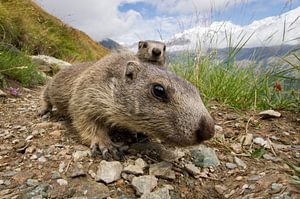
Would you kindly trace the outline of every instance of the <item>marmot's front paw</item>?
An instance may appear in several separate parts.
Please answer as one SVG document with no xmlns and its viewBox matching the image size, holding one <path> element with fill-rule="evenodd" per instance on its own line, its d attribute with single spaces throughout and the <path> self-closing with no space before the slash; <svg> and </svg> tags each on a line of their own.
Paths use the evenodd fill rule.
<svg viewBox="0 0 300 199">
<path fill-rule="evenodd" d="M 112 145 L 108 146 L 103 145 L 98 143 L 98 144 L 96 143 L 91 145 L 91 151 L 92 157 L 94 157 L 98 156 L 101 151 L 102 157 L 105 160 L 113 159 L 114 160 L 119 160 L 117 161 L 124 159 L 124 153 L 121 151 L 116 147 Z"/>
</svg>

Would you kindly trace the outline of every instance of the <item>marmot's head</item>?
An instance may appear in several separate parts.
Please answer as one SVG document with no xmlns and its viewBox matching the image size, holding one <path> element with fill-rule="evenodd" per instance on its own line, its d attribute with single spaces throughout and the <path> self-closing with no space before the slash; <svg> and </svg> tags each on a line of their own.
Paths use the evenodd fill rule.
<svg viewBox="0 0 300 199">
<path fill-rule="evenodd" d="M 122 78 L 114 82 L 114 96 L 112 100 L 116 105 L 112 114 L 111 123 L 127 129 L 139 132 L 143 132 L 151 137 L 158 138 L 167 143 L 184 146 L 197 144 L 203 141 L 211 138 L 214 134 L 214 122 L 204 105 L 200 97 L 198 90 L 192 84 L 176 75 L 172 72 L 163 70 L 149 63 L 141 63 L 137 61 L 129 61 L 126 66 Z"/>
<path fill-rule="evenodd" d="M 138 45 L 138 49 L 137 56 L 143 61 L 149 62 L 154 64 L 163 65 L 164 65 L 166 57 L 165 52 L 166 54 L 166 45 L 162 42 L 150 40 L 145 40 L 147 41 L 139 41 Z"/>
</svg>

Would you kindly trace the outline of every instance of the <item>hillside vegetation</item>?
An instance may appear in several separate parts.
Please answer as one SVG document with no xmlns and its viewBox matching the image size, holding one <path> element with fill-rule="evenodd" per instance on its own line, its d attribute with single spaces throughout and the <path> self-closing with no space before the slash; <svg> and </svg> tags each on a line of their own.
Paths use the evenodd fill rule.
<svg viewBox="0 0 300 199">
<path fill-rule="evenodd" d="M 202 93 L 205 102 L 216 101 L 222 104 L 239 109 L 249 110 L 274 109 L 282 109 L 300 112 L 300 92 L 299 88 L 300 76 L 300 58 L 298 52 L 291 52 L 283 56 L 275 56 L 279 60 L 271 65 L 266 65 L 260 66 L 255 60 L 247 62 L 241 63 L 236 60 L 236 55 L 244 46 L 232 48 L 228 53 L 228 57 L 223 60 L 218 60 L 218 51 L 212 52 L 204 56 L 197 56 L 193 60 L 188 60 L 189 54 L 182 55 L 187 62 L 184 68 L 179 64 L 173 64 L 172 66 L 176 73 L 195 84 Z"/>
<path fill-rule="evenodd" d="M 51 56 L 71 62 L 75 62 L 96 60 L 109 53 L 109 50 L 101 46 L 84 33 L 68 26 L 58 19 L 47 13 L 32 1 L 30 0 L 1 0 L 0 5 L 0 87 L 4 86 L 3 79 L 6 77 L 19 81 L 23 86 L 30 86 L 43 81 L 43 76 L 36 70 L 36 66 L 27 55 L 32 55 L 43 54 Z"/>
</svg>

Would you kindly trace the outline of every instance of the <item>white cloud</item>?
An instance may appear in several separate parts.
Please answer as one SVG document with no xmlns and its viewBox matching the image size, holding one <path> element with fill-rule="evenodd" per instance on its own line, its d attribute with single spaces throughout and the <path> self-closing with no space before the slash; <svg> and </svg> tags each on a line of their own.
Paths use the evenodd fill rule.
<svg viewBox="0 0 300 199">
<path fill-rule="evenodd" d="M 154 0 L 148 1 L 144 0 L 146 3 L 154 5 L 156 8 L 162 12 L 170 13 L 174 13 L 189 14 L 202 12 L 209 12 L 213 10 L 222 10 L 227 9 L 234 5 L 241 3 L 246 3 L 254 0 Z"/>
</svg>

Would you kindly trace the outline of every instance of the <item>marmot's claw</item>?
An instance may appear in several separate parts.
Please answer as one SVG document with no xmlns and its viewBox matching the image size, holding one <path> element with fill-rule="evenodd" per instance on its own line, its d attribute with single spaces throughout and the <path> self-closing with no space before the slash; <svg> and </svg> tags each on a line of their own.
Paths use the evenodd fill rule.
<svg viewBox="0 0 300 199">
<path fill-rule="evenodd" d="M 115 147 L 109 146 L 111 147 L 99 149 L 101 150 L 103 159 L 107 160 L 110 159 L 119 160 L 117 161 L 124 159 L 124 154 Z"/>
<path fill-rule="evenodd" d="M 97 144 L 93 144 L 91 147 L 91 156 L 94 158 L 98 156 L 99 154 L 100 156 L 100 151 L 98 145 Z"/>
</svg>

